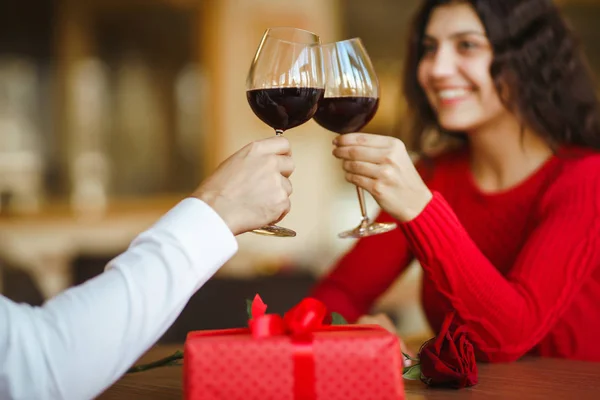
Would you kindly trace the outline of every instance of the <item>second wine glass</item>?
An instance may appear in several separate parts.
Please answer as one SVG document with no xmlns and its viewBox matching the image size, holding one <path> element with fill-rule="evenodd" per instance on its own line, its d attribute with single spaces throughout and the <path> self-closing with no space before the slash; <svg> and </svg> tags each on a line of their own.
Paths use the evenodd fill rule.
<svg viewBox="0 0 600 400">
<path fill-rule="evenodd" d="M 247 79 L 247 98 L 251 108 L 257 117 L 275 130 L 276 135 L 283 135 L 284 131 L 298 126 L 310 120 L 316 111 L 318 103 L 324 92 L 324 76 L 319 37 L 312 32 L 290 27 L 269 28 L 264 34 L 253 61 Z M 297 235 L 293 230 L 275 225 L 269 225 L 253 231 L 259 234 L 288 237 Z"/>
<path fill-rule="evenodd" d="M 346 40 L 321 45 L 326 84 L 324 97 L 320 101 L 314 120 L 325 129 L 341 134 L 360 131 L 374 116 L 379 104 L 379 83 L 371 61 L 364 46 L 359 38 L 354 38 Z M 372 222 L 368 216 L 363 189 L 356 187 L 362 216 L 360 224 L 355 228 L 338 234 L 342 238 L 357 238 L 389 232 L 398 226 L 394 223 Z"/>
</svg>

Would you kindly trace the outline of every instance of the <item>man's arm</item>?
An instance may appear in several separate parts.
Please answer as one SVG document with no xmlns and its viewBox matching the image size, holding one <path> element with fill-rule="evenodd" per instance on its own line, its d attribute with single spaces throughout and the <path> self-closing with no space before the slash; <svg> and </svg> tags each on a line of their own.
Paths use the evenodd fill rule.
<svg viewBox="0 0 600 400">
<path fill-rule="evenodd" d="M 201 200 L 190 198 L 184 200 L 163 217 L 156 225 L 136 238 L 126 252 L 112 260 L 107 271 L 82 285 L 66 291 L 38 308 L 13 303 L 4 297 L 0 298 L 0 398 L 31 399 L 89 399 L 96 396 L 117 379 L 161 336 L 177 317 L 189 299 L 237 249 L 236 240 L 224 221 Z"/>
<path fill-rule="evenodd" d="M 289 142 L 284 137 L 273 137 L 247 145 L 223 162 L 211 176 L 192 194 L 192 198 L 185 199 L 148 230 L 135 239 L 129 249 L 110 263 L 106 272 L 78 287 L 70 289 L 39 308 L 15 304 L 0 295 L 0 399 L 89 399 L 95 397 L 116 380 L 162 335 L 179 314 L 189 299 L 237 250 L 235 235 L 255 229 L 284 217 L 290 209 L 291 184 L 288 178 L 294 169 Z"/>
</svg>

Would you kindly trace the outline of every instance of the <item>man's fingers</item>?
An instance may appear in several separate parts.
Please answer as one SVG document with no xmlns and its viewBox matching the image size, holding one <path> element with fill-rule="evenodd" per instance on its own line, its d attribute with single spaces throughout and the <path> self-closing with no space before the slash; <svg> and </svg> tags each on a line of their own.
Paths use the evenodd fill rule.
<svg viewBox="0 0 600 400">
<path fill-rule="evenodd" d="M 281 156 L 277 156 L 279 168 L 280 173 L 285 177 L 287 178 L 288 177 L 292 174 L 295 169 L 295 164 L 291 156 L 283 155 L 279 155 Z"/>
<path fill-rule="evenodd" d="M 292 194 L 293 190 L 293 188 L 291 182 L 288 178 L 282 176 L 282 186 L 284 190 L 287 194 L 289 196 Z"/>
<path fill-rule="evenodd" d="M 261 154 L 274 154 L 291 156 L 291 146 L 287 138 L 280 136 L 271 137 L 253 142 L 253 144 Z"/>
<path fill-rule="evenodd" d="M 284 210 L 278 218 L 274 221 L 271 223 L 275 224 L 281 221 L 289 212 L 291 208 L 291 202 L 288 197 L 285 205 L 284 206 Z"/>
</svg>

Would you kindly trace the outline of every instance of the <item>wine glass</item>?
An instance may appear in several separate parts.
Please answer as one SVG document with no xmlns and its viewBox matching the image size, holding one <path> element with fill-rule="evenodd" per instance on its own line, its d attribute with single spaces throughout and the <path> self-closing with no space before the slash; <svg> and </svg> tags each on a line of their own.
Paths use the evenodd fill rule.
<svg viewBox="0 0 600 400">
<path fill-rule="evenodd" d="M 347 40 L 321 45 L 326 84 L 324 97 L 320 101 L 314 120 L 325 129 L 341 134 L 360 131 L 374 116 L 377 110 L 379 102 L 379 87 L 378 80 L 371 62 L 366 50 L 359 37 Z M 354 229 L 340 233 L 338 236 L 342 238 L 359 238 L 389 232 L 398 226 L 394 223 L 372 222 L 368 216 L 363 190 L 357 186 L 357 191 L 362 215 L 362 219 L 359 225 Z"/>
<path fill-rule="evenodd" d="M 290 27 L 275 27 L 265 31 L 251 66 L 247 79 L 247 98 L 251 108 L 258 118 L 274 129 L 278 137 L 285 131 L 300 125 L 310 120 L 316 112 L 318 103 L 324 92 L 324 76 L 319 37 L 312 32 Z M 297 234 L 292 230 L 274 225 L 269 225 L 253 231 L 254 233 L 285 237 L 292 237 Z"/>
</svg>

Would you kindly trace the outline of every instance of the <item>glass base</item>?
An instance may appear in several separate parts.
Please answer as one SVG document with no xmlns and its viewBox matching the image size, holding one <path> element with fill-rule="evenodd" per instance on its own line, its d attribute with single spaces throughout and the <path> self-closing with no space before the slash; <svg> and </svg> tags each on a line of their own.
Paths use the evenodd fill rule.
<svg viewBox="0 0 600 400">
<path fill-rule="evenodd" d="M 354 229 L 340 233 L 337 237 L 344 238 L 358 238 L 376 235 L 386 233 L 391 231 L 397 228 L 397 224 L 392 222 L 393 223 L 370 223 L 367 220 L 366 223 L 362 223 Z"/>
<path fill-rule="evenodd" d="M 253 230 L 252 232 L 257 234 L 269 236 L 286 237 L 296 237 L 296 232 L 290 229 L 282 227 L 275 225 L 268 225 L 261 228 Z"/>
</svg>

